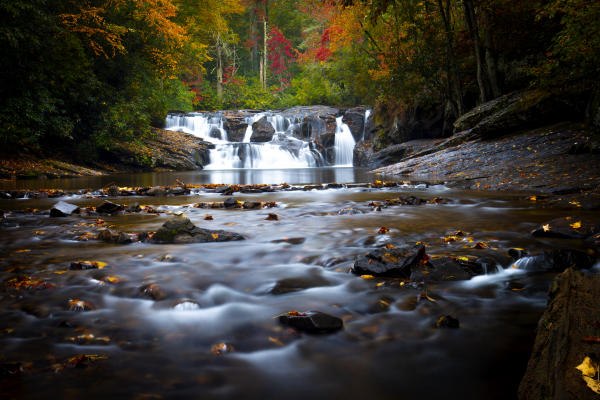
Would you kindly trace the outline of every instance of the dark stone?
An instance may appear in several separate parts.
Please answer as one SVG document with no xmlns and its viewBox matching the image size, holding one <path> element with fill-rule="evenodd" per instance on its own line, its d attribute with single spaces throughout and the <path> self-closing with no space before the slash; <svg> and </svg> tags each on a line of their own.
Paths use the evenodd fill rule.
<svg viewBox="0 0 600 400">
<path fill-rule="evenodd" d="M 182 195 L 190 192 L 186 189 L 186 188 L 178 186 L 177 187 L 173 187 L 168 190 L 168 193 L 174 195 Z"/>
<path fill-rule="evenodd" d="M 270 122 L 268 121 L 266 116 L 260 119 L 252 124 L 252 128 L 253 132 L 250 139 L 251 142 L 268 142 L 272 140 L 275 130 Z"/>
<path fill-rule="evenodd" d="M 440 257 L 428 261 L 424 264 L 418 264 L 413 267 L 410 277 L 411 281 L 426 282 L 452 281 L 459 280 L 469 280 L 474 276 L 483 274 L 484 270 L 482 266 L 475 262 L 461 260 L 453 257 Z"/>
<path fill-rule="evenodd" d="M 286 243 L 294 245 L 298 245 L 304 243 L 306 239 L 306 238 L 299 237 L 297 238 L 287 238 L 275 240 L 270 241 L 273 243 Z"/>
<path fill-rule="evenodd" d="M 317 311 L 310 311 L 303 313 L 289 313 L 278 317 L 279 322 L 292 327 L 300 331 L 311 333 L 329 333 L 337 331 L 343 328 L 343 321 L 339 318 Z"/>
<path fill-rule="evenodd" d="M 245 119 L 245 116 L 231 112 L 226 112 L 223 117 L 223 126 L 226 131 L 230 142 L 242 142 L 247 128 L 248 124 Z"/>
<path fill-rule="evenodd" d="M 454 124 L 454 132 L 470 130 L 471 136 L 489 139 L 512 133 L 518 130 L 537 127 L 566 120 L 576 119 L 581 117 L 575 107 L 569 103 L 566 98 L 538 91 L 532 90 L 511 93 L 498 98 L 477 107 L 458 118 Z"/>
<path fill-rule="evenodd" d="M 331 286 L 328 280 L 317 274 L 312 274 L 311 276 L 301 277 L 294 277 L 279 279 L 269 293 L 276 295 L 289 293 L 315 287 Z"/>
<path fill-rule="evenodd" d="M 439 328 L 458 328 L 460 327 L 459 320 L 449 315 L 444 315 L 439 318 L 436 322 L 436 327 Z"/>
<path fill-rule="evenodd" d="M 108 201 L 103 201 L 105 202 L 96 208 L 96 212 L 97 212 L 101 214 L 114 214 L 116 213 L 124 210 L 124 208 L 122 205 L 118 204 Z"/>
<path fill-rule="evenodd" d="M 245 201 L 242 205 L 243 208 L 246 209 L 258 209 L 262 208 L 262 203 L 260 202 L 255 202 Z"/>
<path fill-rule="evenodd" d="M 128 206 L 126 211 L 128 212 L 135 213 L 141 212 L 142 210 L 139 204 L 135 203 L 137 204 L 130 205 Z"/>
<path fill-rule="evenodd" d="M 597 399 L 598 395 L 587 386 L 580 370 L 575 369 L 589 356 L 595 365 L 598 365 L 598 345 L 588 339 L 600 336 L 598 321 L 598 299 L 600 299 L 600 275 L 583 273 L 569 268 L 555 278 L 548 296 L 548 304 L 537 326 L 537 334 L 525 374 L 519 386 L 518 397 L 522 400 L 553 399 Z M 597 380 L 596 376 L 591 377 L 592 381 Z"/>
<path fill-rule="evenodd" d="M 525 250 L 512 248 L 508 250 L 508 255 L 515 260 L 517 260 L 524 257 L 528 255 L 528 252 Z"/>
<path fill-rule="evenodd" d="M 224 207 L 227 208 L 234 208 L 238 206 L 238 201 L 234 198 L 232 197 L 228 197 L 224 202 Z"/>
<path fill-rule="evenodd" d="M 359 275 L 367 275 L 391 277 L 402 277 L 407 278 L 411 276 L 411 268 L 420 264 L 426 260 L 425 246 L 420 245 L 414 249 L 377 249 L 365 255 L 357 257 L 352 268 L 352 272 Z"/>
<path fill-rule="evenodd" d="M 119 196 L 121 195 L 121 191 L 119 190 L 117 186 L 113 185 L 108 188 L 107 193 L 108 196 L 112 196 L 114 197 Z"/>
<path fill-rule="evenodd" d="M 74 213 L 79 210 L 78 206 L 62 201 L 57 202 L 50 211 L 50 217 L 65 217 L 70 215 Z"/>
<path fill-rule="evenodd" d="M 359 142 L 362 138 L 364 130 L 364 119 L 366 110 L 366 107 L 356 107 L 354 108 L 347 109 L 344 113 L 342 121 L 348 126 L 355 140 L 355 142 Z"/>
<path fill-rule="evenodd" d="M 167 190 L 163 187 L 159 186 L 155 186 L 146 191 L 145 194 L 149 196 L 164 196 L 167 194 Z"/>
<path fill-rule="evenodd" d="M 227 241 L 242 240 L 245 238 L 237 233 L 220 230 L 210 230 L 196 227 L 187 217 L 182 215 L 173 217 L 163 224 L 163 226 L 155 233 L 150 241 L 153 243 L 176 243 L 174 244 L 187 243 L 222 242 Z"/>
<path fill-rule="evenodd" d="M 327 190 L 328 189 L 339 189 L 343 188 L 343 185 L 338 183 L 330 183 L 326 185 Z"/>
<path fill-rule="evenodd" d="M 584 269 L 588 269 L 594 266 L 596 262 L 596 258 L 594 256 L 581 251 L 566 249 L 556 249 L 533 256 L 521 259 L 523 261 L 518 264 L 520 269 L 522 269 L 533 272 L 561 272 L 569 268 L 577 270 Z"/>
<path fill-rule="evenodd" d="M 84 261 L 77 261 L 71 263 L 69 269 L 72 270 L 81 270 L 98 269 L 99 265 L 98 264 L 94 262 Z"/>
<path fill-rule="evenodd" d="M 555 238 L 578 239 L 584 239 L 600 232 L 600 227 L 593 221 L 571 217 L 564 218 L 558 218 L 548 222 L 532 232 L 533 237 L 548 237 Z"/>
<path fill-rule="evenodd" d="M 144 295 L 154 300 L 159 301 L 165 299 L 167 296 L 166 292 L 157 284 L 147 284 L 149 285 L 145 285 L 140 288 L 140 292 Z"/>
</svg>

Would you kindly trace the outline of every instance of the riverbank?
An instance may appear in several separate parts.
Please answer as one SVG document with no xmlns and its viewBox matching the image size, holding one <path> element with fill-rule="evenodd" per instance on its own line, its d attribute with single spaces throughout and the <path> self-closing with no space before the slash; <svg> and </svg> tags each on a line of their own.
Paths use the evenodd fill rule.
<svg viewBox="0 0 600 400">
<path fill-rule="evenodd" d="M 561 123 L 553 125 L 517 133 L 496 139 L 487 140 L 471 137 L 469 131 L 459 133 L 443 141 L 438 139 L 425 142 L 421 141 L 419 149 L 400 162 L 374 170 L 386 177 L 402 176 L 408 179 L 421 179 L 425 177 L 446 182 L 450 186 L 476 190 L 507 191 L 523 191 L 530 195 L 534 201 L 544 200 L 596 209 L 600 208 L 600 157 L 597 150 L 594 146 L 591 132 L 581 123 Z"/>
<path fill-rule="evenodd" d="M 28 154 L 18 154 L 13 157 L 0 159 L 0 179 L 39 179 L 68 178 L 86 176 L 98 176 L 116 173 L 151 171 L 157 172 L 164 171 L 181 171 L 199 169 L 208 162 L 208 150 L 211 144 L 189 134 L 153 128 L 151 135 L 136 142 L 117 142 L 108 150 L 103 151 L 101 161 L 88 160 L 84 162 L 77 160 L 76 155 L 67 153 L 59 154 L 49 151 L 42 155 Z"/>
</svg>

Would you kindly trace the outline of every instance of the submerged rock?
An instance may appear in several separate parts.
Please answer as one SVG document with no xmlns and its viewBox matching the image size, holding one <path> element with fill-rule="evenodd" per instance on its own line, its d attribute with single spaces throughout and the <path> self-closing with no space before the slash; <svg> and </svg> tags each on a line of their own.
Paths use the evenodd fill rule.
<svg viewBox="0 0 600 400">
<path fill-rule="evenodd" d="M 79 207 L 75 205 L 62 201 L 57 202 L 50 211 L 50 217 L 65 217 L 79 211 Z"/>
<path fill-rule="evenodd" d="M 273 137 L 275 130 L 272 125 L 267 119 L 267 117 L 263 117 L 252 124 L 252 128 L 253 132 L 250 139 L 251 142 L 269 142 Z"/>
<path fill-rule="evenodd" d="M 299 312 L 293 311 L 277 317 L 280 323 L 290 326 L 300 331 L 311 333 L 329 333 L 334 332 L 343 328 L 343 321 L 339 318 L 317 311 Z"/>
<path fill-rule="evenodd" d="M 189 243 L 212 242 L 219 242 L 239 240 L 244 240 L 243 236 L 237 233 L 220 230 L 210 230 L 196 227 L 184 214 L 173 217 L 163 224 L 163 225 L 151 238 L 150 242 L 159 244 L 172 243 Z"/>
<path fill-rule="evenodd" d="M 113 214 L 124 210 L 124 208 L 122 205 L 118 204 L 108 201 L 104 201 L 104 203 L 96 208 L 96 211 L 101 214 Z"/>
<path fill-rule="evenodd" d="M 561 272 L 569 268 L 578 270 L 583 269 L 588 269 L 594 266 L 597 260 L 593 255 L 581 251 L 568 249 L 555 249 L 534 256 L 521 258 L 516 264 L 519 269 L 534 272 Z"/>
<path fill-rule="evenodd" d="M 594 221 L 584 220 L 573 217 L 567 217 L 563 218 L 558 218 L 544 224 L 532 232 L 533 237 L 547 237 L 554 238 L 577 239 L 584 239 L 600 232 L 600 228 Z"/>
<path fill-rule="evenodd" d="M 314 275 L 303 277 L 296 277 L 284 278 L 277 281 L 274 286 L 269 293 L 277 295 L 289 293 L 311 288 L 316 287 L 330 286 L 330 282 L 324 278 L 319 275 L 313 274 Z"/>
<path fill-rule="evenodd" d="M 408 278 L 411 274 L 411 268 L 426 261 L 427 257 L 425 251 L 425 247 L 421 245 L 413 249 L 377 249 L 365 255 L 357 257 L 352 268 L 352 272 L 359 275 L 369 275 L 385 277 L 401 277 Z"/>
<path fill-rule="evenodd" d="M 459 328 L 460 326 L 459 320 L 449 315 L 444 315 L 439 318 L 436 322 L 436 327 L 439 328 Z"/>
<path fill-rule="evenodd" d="M 424 264 L 414 266 L 410 277 L 412 281 L 435 282 L 440 281 L 469 280 L 474 276 L 483 274 L 485 272 L 483 266 L 476 262 L 464 260 L 453 257 L 440 257 L 428 261 Z"/>
</svg>

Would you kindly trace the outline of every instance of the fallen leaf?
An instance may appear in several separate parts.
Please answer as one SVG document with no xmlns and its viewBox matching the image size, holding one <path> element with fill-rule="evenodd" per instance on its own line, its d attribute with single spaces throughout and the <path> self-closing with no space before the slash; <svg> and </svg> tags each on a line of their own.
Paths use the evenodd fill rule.
<svg viewBox="0 0 600 400">
<path fill-rule="evenodd" d="M 219 235 L 215 233 L 211 233 L 212 238 L 216 240 L 217 238 L 218 240 Z"/>
<path fill-rule="evenodd" d="M 389 232 L 389 228 L 385 227 L 381 227 L 378 231 L 379 234 L 385 234 Z"/>
<path fill-rule="evenodd" d="M 268 337 L 269 342 L 270 342 L 278 346 L 284 346 L 284 343 L 280 342 L 282 341 L 275 337 Z"/>
<path fill-rule="evenodd" d="M 576 229 L 582 228 L 581 227 L 581 221 L 577 221 L 577 222 L 570 224 L 571 228 Z"/>
<path fill-rule="evenodd" d="M 375 279 L 376 278 L 372 275 L 371 275 L 365 274 L 367 275 L 361 275 L 360 278 L 367 280 Z"/>
<path fill-rule="evenodd" d="M 549 224 L 546 224 L 542 226 L 544 232 L 548 232 L 551 228 Z"/>
</svg>

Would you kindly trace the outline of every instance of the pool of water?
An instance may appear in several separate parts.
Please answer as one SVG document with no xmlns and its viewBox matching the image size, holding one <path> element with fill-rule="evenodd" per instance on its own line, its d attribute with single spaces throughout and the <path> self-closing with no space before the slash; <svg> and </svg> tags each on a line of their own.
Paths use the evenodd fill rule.
<svg viewBox="0 0 600 400">
<path fill-rule="evenodd" d="M 13 398 L 74 398 L 331 399 L 415 399 L 512 399 L 524 371 L 553 274 L 532 274 L 515 268 L 506 251 L 514 246 L 534 252 L 561 246 L 585 248 L 583 243 L 531 238 L 530 232 L 544 222 L 560 216 L 597 217 L 598 213 L 541 207 L 520 195 L 456 190 L 440 185 L 407 186 L 385 189 L 354 188 L 234 195 L 239 201 L 277 201 L 278 207 L 270 210 L 204 209 L 191 207 L 198 202 L 224 201 L 217 193 L 165 198 L 131 197 L 110 199 L 124 204 L 151 204 L 168 213 L 184 212 L 196 226 L 240 232 L 247 240 L 236 242 L 165 245 L 142 243 L 123 245 L 74 240 L 97 224 L 96 217 L 57 218 L 17 213 L 7 215 L 0 227 L 0 362 L 7 371 L 20 364 L 21 373 L 4 372 L 1 378 L 4 393 Z M 459 282 L 446 282 L 417 287 L 391 279 L 363 279 L 349 272 L 356 256 L 386 245 L 402 246 L 425 242 L 429 256 L 492 257 L 504 268 L 501 272 Z M 188 183 L 231 183 L 359 181 L 370 178 L 362 170 L 336 169 L 282 171 L 265 178 L 261 171 L 225 171 L 220 173 L 159 174 L 104 178 L 122 185 L 171 183 L 177 177 Z M 275 317 L 291 310 L 318 310 L 344 319 L 344 329 L 333 334 L 309 335 L 280 325 Z M 126 232 L 155 231 L 171 216 L 166 213 L 102 216 L 105 224 Z M 410 195 L 428 200 L 441 196 L 449 203 L 389 207 L 376 212 L 368 202 Z M 49 208 L 55 199 L 2 201 L 2 209 Z M 103 269 L 75 271 L 68 267 L 75 260 L 91 260 L 106 263 Z M 460 329 L 436 329 L 436 319 L 447 314 L 459 319 Z M 47 285 L 17 290 L 9 283 L 24 276 Z M 85 368 L 73 367 L 69 360 L 81 354 L 101 356 Z M 83 312 L 69 310 L 70 300 L 88 301 L 92 310 Z M 210 348 L 224 342 L 235 350 L 223 355 L 214 355 Z M 296 290 L 277 294 L 275 286 L 295 281 Z M 459 241 L 447 242 L 443 238 L 459 229 L 467 234 Z M 71 198 L 79 206 L 98 204 L 99 199 Z M 162 291 L 152 299 L 143 291 L 153 284 Z M 264 219 L 273 211 L 279 215 L 278 222 Z M 487 249 L 473 249 L 475 242 L 487 243 Z M 380 227 L 390 228 L 386 234 L 379 234 Z M 339 211 L 353 208 L 353 215 Z"/>
</svg>

